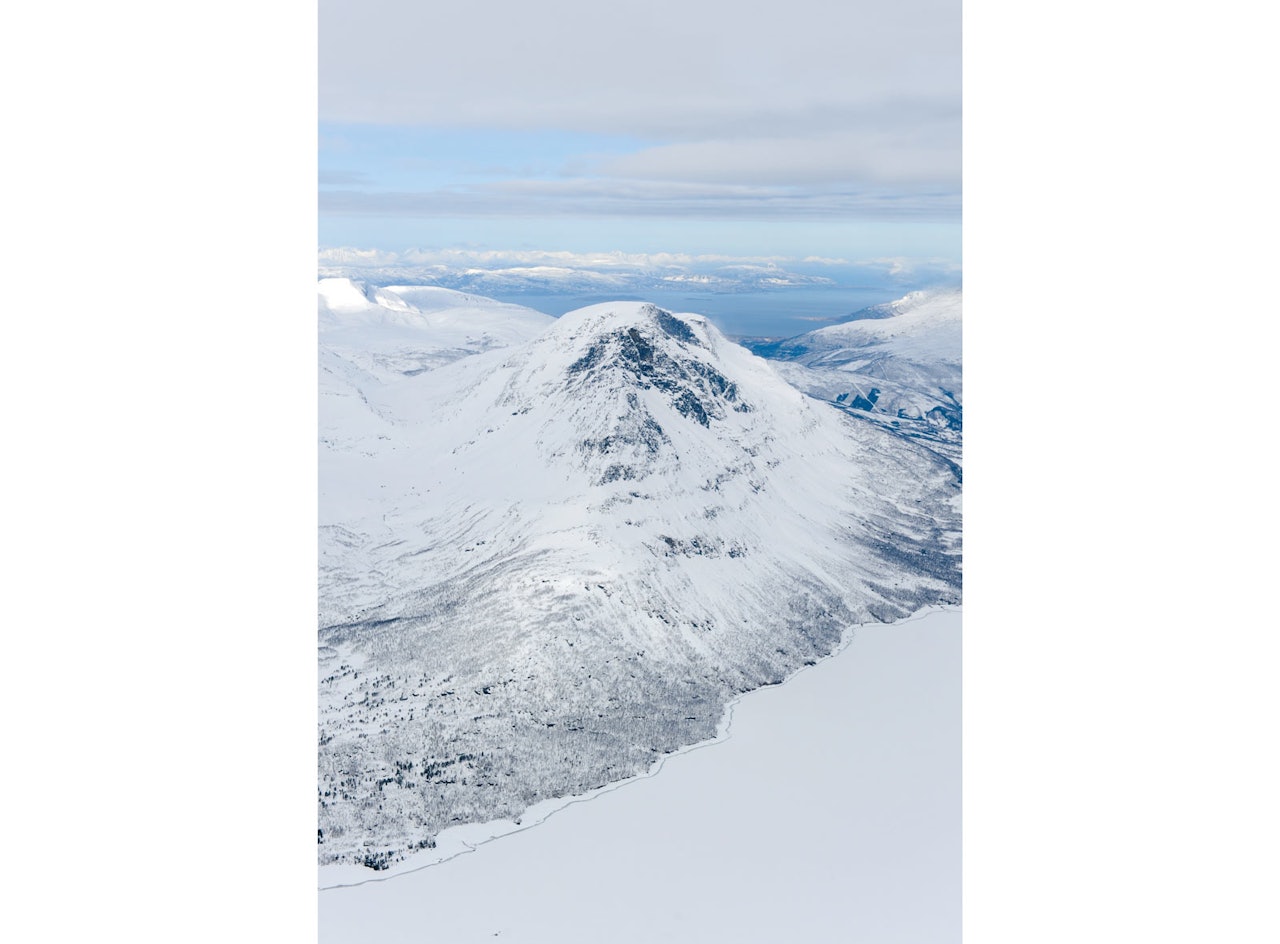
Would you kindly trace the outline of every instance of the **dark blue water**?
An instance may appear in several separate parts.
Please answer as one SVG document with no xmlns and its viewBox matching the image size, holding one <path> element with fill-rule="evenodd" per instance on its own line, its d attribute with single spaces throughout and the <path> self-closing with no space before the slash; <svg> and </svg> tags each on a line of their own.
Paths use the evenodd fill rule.
<svg viewBox="0 0 1280 944">
<path fill-rule="evenodd" d="M 527 306 L 555 316 L 592 304 L 623 300 L 647 301 L 676 312 L 690 312 L 704 315 L 728 336 L 789 337 L 842 321 L 865 307 L 900 298 L 908 289 L 900 286 L 852 287 L 846 286 L 802 287 L 756 292 L 724 293 L 652 290 L 640 295 L 545 294 L 537 293 L 491 294 L 498 300 Z"/>
</svg>

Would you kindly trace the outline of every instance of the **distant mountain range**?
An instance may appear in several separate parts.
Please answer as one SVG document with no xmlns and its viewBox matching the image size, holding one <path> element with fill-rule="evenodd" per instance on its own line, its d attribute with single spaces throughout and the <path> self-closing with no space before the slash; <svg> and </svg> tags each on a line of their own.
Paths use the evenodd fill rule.
<svg viewBox="0 0 1280 944">
<path fill-rule="evenodd" d="M 862 621 L 898 619 L 928 605 L 961 600 L 959 463 L 941 445 L 900 426 L 906 420 L 927 426 L 939 396 L 959 396 L 959 299 L 907 297 L 899 310 L 802 335 L 762 359 L 730 341 L 704 318 L 633 301 L 596 305 L 555 318 L 444 288 L 361 286 L 346 278 L 321 281 L 319 861 L 384 868 L 429 845 L 449 825 L 514 818 L 536 801 L 579 793 L 642 772 L 663 754 L 713 735 L 727 702 L 737 693 L 773 683 L 830 652 L 847 628 Z M 828 404 L 800 391 L 837 378 L 871 405 L 865 410 L 837 393 Z"/>
<path fill-rule="evenodd" d="M 723 265 L 695 270 L 672 266 L 613 266 L 606 268 L 552 265 L 524 265 L 479 268 L 444 265 L 389 265 L 381 266 L 329 264 L 320 266 L 323 277 L 357 279 L 373 284 L 429 285 L 476 293 L 521 294 L 636 294 L 651 290 L 677 290 L 739 293 L 803 286 L 827 286 L 836 284 L 831 277 L 791 271 L 776 265 Z"/>
</svg>

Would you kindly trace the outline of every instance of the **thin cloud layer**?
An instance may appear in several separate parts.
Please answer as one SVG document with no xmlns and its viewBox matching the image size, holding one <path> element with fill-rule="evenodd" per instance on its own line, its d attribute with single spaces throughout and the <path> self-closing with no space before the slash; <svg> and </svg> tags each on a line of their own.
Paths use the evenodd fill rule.
<svg viewBox="0 0 1280 944">
<path fill-rule="evenodd" d="M 847 259 L 810 257 L 801 259 L 785 256 L 741 256 L 716 254 L 597 252 L 575 252 L 560 250 L 409 249 L 401 251 L 347 247 L 332 247 L 319 250 L 318 259 L 322 265 L 368 266 L 419 265 L 475 266 L 497 268 L 508 266 L 560 266 L 572 268 L 621 268 L 644 269 L 666 268 L 683 269 L 698 266 L 773 266 L 800 263 L 812 265 L 847 266 L 857 264 Z"/>
<path fill-rule="evenodd" d="M 958 213 L 959 194 L 948 190 L 912 193 L 890 188 L 849 191 L 688 182 L 585 178 L 569 180 L 513 180 L 469 187 L 460 186 L 421 192 L 375 192 L 348 190 L 325 190 L 320 193 L 320 208 L 323 213 L 391 217 L 444 217 L 467 216 L 516 217 L 663 217 L 720 220 L 885 218 L 915 217 L 933 219 Z"/>
<path fill-rule="evenodd" d="M 656 0 L 619 6 L 576 0 L 466 7 L 401 0 L 320 0 L 320 118 L 348 139 L 322 153 L 321 214 L 327 219 L 580 219 L 586 227 L 605 219 L 734 221 L 958 221 L 960 210 L 960 1 L 956 0 L 796 0 L 786 5 L 718 0 Z M 481 140 L 522 135 L 526 137 L 505 150 Z M 398 128 L 411 144 L 388 152 Z M 458 148 L 472 134 L 475 156 Z"/>
<path fill-rule="evenodd" d="M 923 185 L 954 187 L 959 183 L 958 120 L 934 120 L 927 124 L 881 130 L 871 126 L 804 136 L 728 139 L 677 143 L 650 148 L 602 162 L 600 168 L 612 176 L 706 182 L 731 181 L 754 184 L 836 184 L 854 181 L 911 188 Z"/>
<path fill-rule="evenodd" d="M 537 4 L 465 5 L 426 4 L 413 0 L 320 0 L 320 116 L 323 121 L 579 130 L 682 139 L 748 134 L 813 132 L 831 128 L 833 117 L 895 102 L 918 102 L 958 110 L 960 78 L 960 4 L 954 0 L 909 0 L 833 3 L 823 0 L 794 0 L 783 7 L 757 2 L 648 0 L 643 4 L 604 5 L 582 0 L 546 0 Z"/>
</svg>

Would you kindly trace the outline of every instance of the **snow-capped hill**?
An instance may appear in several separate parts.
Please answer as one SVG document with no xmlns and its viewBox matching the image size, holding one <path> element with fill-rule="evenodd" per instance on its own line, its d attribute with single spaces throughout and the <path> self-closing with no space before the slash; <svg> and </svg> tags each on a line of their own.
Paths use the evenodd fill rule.
<svg viewBox="0 0 1280 944">
<path fill-rule="evenodd" d="M 321 278 L 318 284 L 318 292 L 321 308 L 335 311 L 358 310 L 368 307 L 370 303 L 362 287 L 349 278 Z"/>
<path fill-rule="evenodd" d="M 429 286 L 401 286 L 369 287 L 346 278 L 320 279 L 317 286 L 322 329 L 361 324 L 396 324 L 419 328 L 428 333 L 468 331 L 472 333 L 508 329 L 512 339 L 527 340 L 554 321 L 553 317 L 526 307 L 451 289 Z"/>
<path fill-rule="evenodd" d="M 466 355 L 525 342 L 555 320 L 550 316 L 526 307 L 441 288 L 404 286 L 370 288 L 346 278 L 331 278 L 318 281 L 319 320 L 322 352 L 345 358 L 360 369 L 382 379 L 428 370 Z"/>
<path fill-rule="evenodd" d="M 900 298 L 885 303 L 869 306 L 854 314 L 850 320 L 871 320 L 888 318 L 925 310 L 947 311 L 959 308 L 961 291 L 958 287 L 949 287 L 913 291 Z"/>
<path fill-rule="evenodd" d="M 846 628 L 859 621 L 897 618 L 929 604 L 959 600 L 959 488 L 951 467 L 926 450 L 802 395 L 765 362 L 724 338 L 705 318 L 622 301 L 568 313 L 525 344 L 474 356 L 370 390 L 340 422 L 366 431 L 321 454 L 321 859 L 382 866 L 402 858 L 448 825 L 514 816 L 539 799 L 576 793 L 643 771 L 663 753 L 710 736 L 732 694 L 772 682 L 831 651 Z"/>
<path fill-rule="evenodd" d="M 810 395 L 850 409 L 897 421 L 918 421 L 924 425 L 910 433 L 949 441 L 948 453 L 958 457 L 958 435 L 962 422 L 962 292 L 957 288 L 913 292 L 900 299 L 864 310 L 854 320 L 820 329 L 787 340 L 757 347 L 758 352 L 775 359 L 775 366 L 787 380 Z"/>
<path fill-rule="evenodd" d="M 499 302 L 494 299 L 466 292 L 435 286 L 393 285 L 376 290 L 375 297 L 379 303 L 390 307 L 400 304 L 422 313 L 476 309 L 505 313 L 510 320 L 525 322 L 540 330 L 550 323 L 551 317 L 521 305 Z"/>
<path fill-rule="evenodd" d="M 867 310 L 877 312 L 874 318 L 863 318 L 819 329 L 800 336 L 785 344 L 786 349 L 805 350 L 808 355 L 797 359 L 814 366 L 833 365 L 855 359 L 855 352 L 871 348 L 882 348 L 898 357 L 909 356 L 958 363 L 960 358 L 962 295 L 959 289 L 928 292 L 917 291 L 897 300 Z"/>
</svg>

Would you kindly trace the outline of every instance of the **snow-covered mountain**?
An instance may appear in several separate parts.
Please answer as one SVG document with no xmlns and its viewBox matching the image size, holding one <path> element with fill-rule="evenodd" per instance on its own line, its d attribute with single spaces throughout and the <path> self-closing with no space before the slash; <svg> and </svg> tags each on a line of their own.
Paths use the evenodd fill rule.
<svg viewBox="0 0 1280 944">
<path fill-rule="evenodd" d="M 701 316 L 670 313 L 640 302 L 582 308 L 546 325 L 530 340 L 423 371 L 393 369 L 414 360 L 406 347 L 362 365 L 347 351 L 347 372 L 330 383 L 358 395 L 322 401 L 320 629 L 320 862 L 361 862 L 376 869 L 403 858 L 449 825 L 515 817 L 538 800 L 577 793 L 644 771 L 665 752 L 710 737 L 733 694 L 777 681 L 831 651 L 850 624 L 901 617 L 929 604 L 959 601 L 959 484 L 952 467 L 933 452 L 799 393 L 766 362 L 726 339 Z M 337 283 L 322 306 L 322 319 L 353 309 L 401 330 L 394 316 L 366 311 Z M 526 332 L 536 321 L 519 309 L 506 313 Z M 397 289 L 395 294 L 422 313 L 421 301 Z"/>
<path fill-rule="evenodd" d="M 524 307 L 441 288 L 416 286 L 374 287 L 345 278 L 325 278 L 318 283 L 319 319 L 320 434 L 322 447 L 353 449 L 386 442 L 396 423 L 383 407 L 374 407 L 367 393 L 468 356 L 528 341 L 555 321 L 551 316 Z"/>
<path fill-rule="evenodd" d="M 962 294 L 958 288 L 913 292 L 900 299 L 860 311 L 853 320 L 813 331 L 787 340 L 752 346 L 757 353 L 773 359 L 777 371 L 797 388 L 845 408 L 898 422 L 898 428 L 941 444 L 945 452 L 958 455 L 958 439 L 962 424 L 961 314 Z"/>
<path fill-rule="evenodd" d="M 319 325 L 322 349 L 345 358 L 358 367 L 382 378 L 431 369 L 461 357 L 522 342 L 535 336 L 555 319 L 532 309 L 440 287 L 424 286 L 373 287 L 347 278 L 328 278 L 318 281 Z"/>
</svg>

